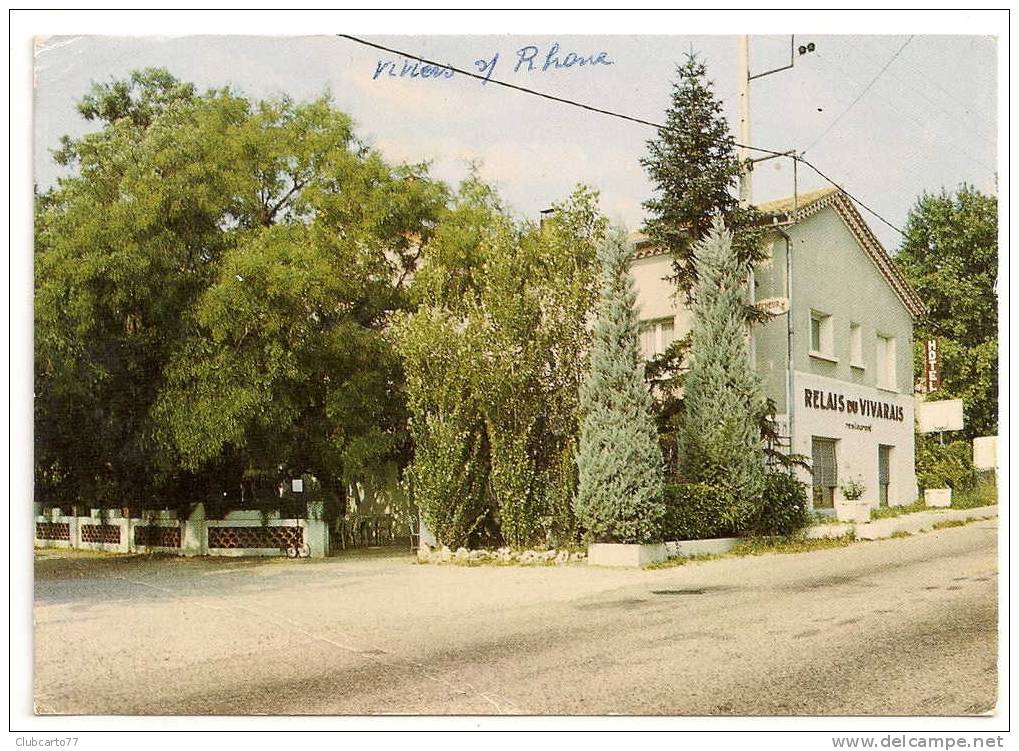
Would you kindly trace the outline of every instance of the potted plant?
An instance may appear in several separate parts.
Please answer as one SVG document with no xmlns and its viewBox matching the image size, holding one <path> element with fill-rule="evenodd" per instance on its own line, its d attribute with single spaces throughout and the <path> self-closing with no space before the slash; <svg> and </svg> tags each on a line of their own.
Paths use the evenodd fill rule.
<svg viewBox="0 0 1019 751">
<path fill-rule="evenodd" d="M 861 499 L 866 491 L 866 487 L 856 479 L 850 479 L 840 486 L 841 498 L 835 500 L 835 511 L 837 519 L 844 522 L 865 523 L 870 521 L 870 510 L 871 504 L 867 501 Z"/>
</svg>

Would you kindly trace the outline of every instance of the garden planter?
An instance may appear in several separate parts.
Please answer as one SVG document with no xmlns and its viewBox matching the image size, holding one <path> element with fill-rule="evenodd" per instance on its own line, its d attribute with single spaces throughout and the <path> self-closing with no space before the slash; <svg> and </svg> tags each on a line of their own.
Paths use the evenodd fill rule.
<svg viewBox="0 0 1019 751">
<path fill-rule="evenodd" d="M 836 518 L 841 522 L 862 523 L 866 523 L 870 521 L 871 517 L 871 505 L 869 501 L 861 500 L 835 500 L 835 507 Z"/>
<path fill-rule="evenodd" d="M 717 555 L 727 553 L 735 547 L 741 538 L 731 537 L 729 538 L 717 538 L 697 540 L 668 541 L 664 543 L 669 558 L 678 557 L 687 557 L 703 555 Z"/>
<path fill-rule="evenodd" d="M 648 544 L 595 543 L 588 547 L 588 563 L 594 565 L 624 567 L 637 567 L 666 560 L 668 552 L 664 543 Z"/>
<path fill-rule="evenodd" d="M 925 489 L 924 494 L 925 504 L 927 507 L 946 508 L 951 506 L 952 492 L 951 488 L 944 488 L 942 489 Z"/>
</svg>

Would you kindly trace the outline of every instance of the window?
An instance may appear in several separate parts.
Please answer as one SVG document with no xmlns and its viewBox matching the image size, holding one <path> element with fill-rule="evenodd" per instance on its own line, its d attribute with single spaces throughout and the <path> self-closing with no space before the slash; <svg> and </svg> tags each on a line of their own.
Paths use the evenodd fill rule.
<svg viewBox="0 0 1019 751">
<path fill-rule="evenodd" d="M 673 317 L 651 321 L 643 322 L 641 328 L 640 344 L 642 353 L 645 360 L 650 360 L 656 356 L 661 354 L 671 345 L 675 338 Z"/>
<path fill-rule="evenodd" d="M 896 390 L 896 350 L 894 337 L 878 335 L 877 340 L 877 387 L 889 390 Z"/>
<path fill-rule="evenodd" d="M 819 508 L 832 508 L 834 504 L 834 495 L 837 484 L 836 440 L 826 438 L 812 437 L 812 466 L 814 497 L 814 507 Z"/>
<path fill-rule="evenodd" d="M 850 365 L 853 367 L 863 369 L 864 365 L 862 349 L 862 328 L 860 324 L 856 323 L 850 323 Z"/>
<path fill-rule="evenodd" d="M 827 438 L 812 437 L 812 467 L 814 508 L 833 508 L 835 491 L 838 483 L 837 475 L 836 440 Z"/>
<path fill-rule="evenodd" d="M 812 310 L 811 315 L 811 355 L 824 359 L 835 360 L 834 356 L 833 325 L 832 316 Z"/>
</svg>

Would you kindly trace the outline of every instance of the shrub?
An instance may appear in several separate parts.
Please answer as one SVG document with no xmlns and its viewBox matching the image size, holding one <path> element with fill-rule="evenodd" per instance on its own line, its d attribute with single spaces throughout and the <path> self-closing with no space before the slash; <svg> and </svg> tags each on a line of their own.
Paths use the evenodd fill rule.
<svg viewBox="0 0 1019 751">
<path fill-rule="evenodd" d="M 663 526 L 664 540 L 687 540 L 708 539 L 730 535 L 733 531 L 726 521 L 726 510 L 732 505 L 722 491 L 709 485 L 700 483 L 680 483 L 665 486 L 666 512 Z"/>
<path fill-rule="evenodd" d="M 840 487 L 844 498 L 849 501 L 859 500 L 863 496 L 867 489 L 862 483 L 854 479 L 850 479 L 842 484 Z"/>
<path fill-rule="evenodd" d="M 944 445 L 930 437 L 921 437 L 917 442 L 917 456 L 916 460 L 917 478 L 922 489 L 947 487 L 955 491 L 971 490 L 976 486 L 977 473 L 973 466 L 971 444 L 967 441 L 955 441 Z"/>
<path fill-rule="evenodd" d="M 976 483 L 975 487 L 957 492 L 953 492 L 951 508 L 962 509 L 993 505 L 998 503 L 996 483 L 992 480 L 985 479 Z"/>
<path fill-rule="evenodd" d="M 789 536 L 809 525 L 811 521 L 811 514 L 808 502 L 806 486 L 793 475 L 782 473 L 771 473 L 766 476 L 764 490 L 758 507 L 748 526 L 751 533 L 758 535 L 774 535 Z"/>
</svg>

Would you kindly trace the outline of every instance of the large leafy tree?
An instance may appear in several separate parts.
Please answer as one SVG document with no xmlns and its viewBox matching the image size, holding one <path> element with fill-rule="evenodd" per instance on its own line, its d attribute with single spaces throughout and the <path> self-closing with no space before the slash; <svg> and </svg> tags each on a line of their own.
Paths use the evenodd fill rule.
<svg viewBox="0 0 1019 751">
<path fill-rule="evenodd" d="M 962 185 L 956 191 L 922 195 L 910 213 L 903 241 L 895 258 L 896 264 L 924 302 L 927 310 L 917 322 L 915 333 L 917 373 L 923 373 L 923 347 L 927 339 L 937 339 L 940 349 L 942 386 L 931 398 L 962 398 L 966 419 L 964 434 L 966 438 L 996 434 L 998 427 L 998 315 L 997 282 L 998 260 L 996 196 L 982 194 L 971 186 Z"/>
<path fill-rule="evenodd" d="M 648 213 L 643 229 L 652 243 L 669 251 L 672 261 L 672 277 L 680 304 L 689 304 L 698 276 L 698 260 L 694 250 L 696 243 L 708 233 L 715 218 L 720 218 L 734 234 L 733 246 L 741 263 L 748 267 L 763 256 L 755 226 L 760 214 L 752 207 L 741 207 L 736 196 L 740 175 L 751 166 L 741 162 L 720 101 L 715 94 L 704 63 L 695 54 L 689 54 L 677 70 L 665 122 L 656 139 L 649 141 L 647 155 L 641 159 L 654 188 L 655 194 L 643 204 Z M 653 386 L 661 435 L 668 444 L 672 442 L 681 401 L 678 397 L 682 365 L 690 346 L 689 336 L 678 340 L 648 365 L 647 375 Z M 750 320 L 760 319 L 762 311 L 748 304 L 743 311 Z"/>
<path fill-rule="evenodd" d="M 310 472 L 338 488 L 405 447 L 399 364 L 384 332 L 388 314 L 408 304 L 402 287 L 445 199 L 444 188 L 428 180 L 423 166 L 392 167 L 356 139 L 349 118 L 324 99 L 302 104 L 283 99 L 254 102 L 226 89 L 199 94 L 164 71 L 151 70 L 93 88 L 79 108 L 101 128 L 75 141 L 66 139 L 56 156 L 75 172 L 37 200 L 36 337 L 37 474 L 41 491 L 61 499 L 106 502 L 188 501 L 259 479 L 273 492 L 281 475 Z"/>
<path fill-rule="evenodd" d="M 712 229 L 696 246 L 700 272 L 694 295 L 693 308 L 692 352 L 686 381 L 685 407 L 680 424 L 679 439 L 680 467 L 684 480 L 708 484 L 725 496 L 724 520 L 731 531 L 739 530 L 755 509 L 764 486 L 765 472 L 764 448 L 758 417 L 764 410 L 765 398 L 760 377 L 752 367 L 749 355 L 749 331 L 743 308 L 746 297 L 747 267 L 732 245 L 732 236 L 717 218 Z"/>
<path fill-rule="evenodd" d="M 562 543 L 573 533 L 572 499 L 576 481 L 573 460 L 579 423 L 578 390 L 587 343 L 585 322 L 595 298 L 595 245 L 606 224 L 596 210 L 596 194 L 580 188 L 566 201 L 557 204 L 542 225 L 514 220 L 490 188 L 472 177 L 464 183 L 452 210 L 442 220 L 426 249 L 413 288 L 422 307 L 398 326 L 408 381 L 415 446 L 414 462 L 409 473 L 415 498 L 441 541 L 451 545 L 478 539 L 486 532 L 515 546 Z"/>
<path fill-rule="evenodd" d="M 601 282 L 589 367 L 580 393 L 583 416 L 578 453 L 579 483 L 576 500 L 576 511 L 579 523 L 593 539 L 606 542 L 645 543 L 660 539 L 665 508 L 663 502 L 664 472 L 662 455 L 651 410 L 652 401 L 644 376 L 644 364 L 638 348 L 638 322 L 634 284 L 628 268 L 634 254 L 624 230 L 616 228 L 600 246 Z"/>
</svg>

